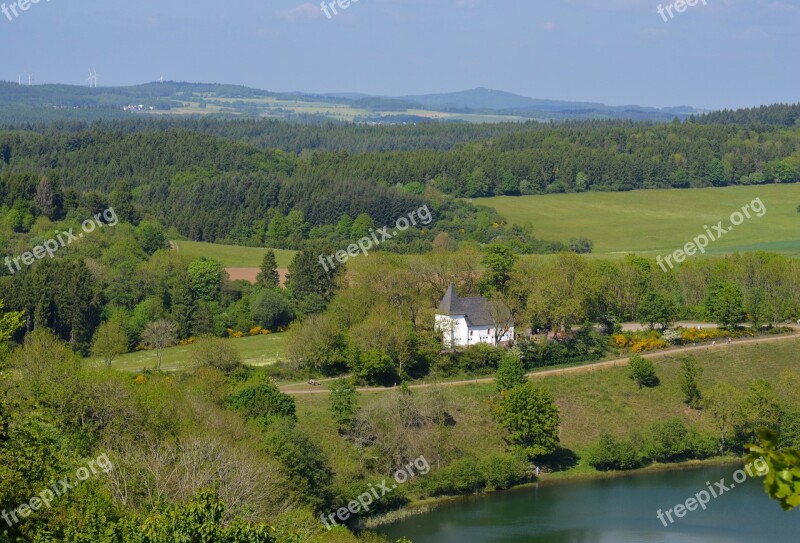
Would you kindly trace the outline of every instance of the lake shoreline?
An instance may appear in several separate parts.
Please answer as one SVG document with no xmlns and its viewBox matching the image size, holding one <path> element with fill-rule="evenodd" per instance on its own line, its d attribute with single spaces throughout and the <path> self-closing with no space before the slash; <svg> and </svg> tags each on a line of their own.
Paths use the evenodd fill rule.
<svg viewBox="0 0 800 543">
<path fill-rule="evenodd" d="M 553 474 L 547 474 L 538 481 L 520 484 L 507 489 L 466 495 L 434 497 L 413 501 L 403 508 L 372 518 L 367 519 L 359 525 L 360 529 L 369 530 L 415 516 L 421 515 L 434 510 L 439 506 L 445 503 L 450 503 L 500 494 L 506 494 L 525 491 L 531 488 L 552 486 L 584 482 L 594 480 L 606 480 L 643 475 L 660 472 L 690 470 L 699 468 L 743 464 L 744 457 L 725 456 L 702 460 L 693 460 L 677 463 L 659 463 L 628 471 L 579 471 L 574 469 Z"/>
</svg>

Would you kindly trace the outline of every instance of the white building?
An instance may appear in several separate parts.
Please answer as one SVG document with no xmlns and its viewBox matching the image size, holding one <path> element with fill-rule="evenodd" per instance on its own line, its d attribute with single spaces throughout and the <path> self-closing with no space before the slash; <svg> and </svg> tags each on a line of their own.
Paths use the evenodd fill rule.
<svg viewBox="0 0 800 543">
<path fill-rule="evenodd" d="M 507 306 L 499 301 L 490 301 L 483 297 L 458 298 L 454 285 L 451 283 L 437 311 L 435 319 L 436 327 L 443 335 L 444 344 L 449 347 L 462 347 L 482 343 L 497 345 L 507 343 L 514 339 L 514 321 Z"/>
</svg>

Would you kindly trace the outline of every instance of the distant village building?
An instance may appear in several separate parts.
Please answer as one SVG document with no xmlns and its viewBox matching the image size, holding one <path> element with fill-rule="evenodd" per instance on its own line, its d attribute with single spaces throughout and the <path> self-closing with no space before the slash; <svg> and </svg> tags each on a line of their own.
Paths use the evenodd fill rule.
<svg viewBox="0 0 800 543">
<path fill-rule="evenodd" d="M 458 298 L 454 285 L 451 283 L 436 313 L 435 321 L 436 327 L 443 335 L 444 344 L 449 347 L 463 347 L 483 343 L 495 346 L 508 343 L 514 339 L 514 320 L 507 306 L 502 301 L 488 300 L 484 297 Z"/>
</svg>

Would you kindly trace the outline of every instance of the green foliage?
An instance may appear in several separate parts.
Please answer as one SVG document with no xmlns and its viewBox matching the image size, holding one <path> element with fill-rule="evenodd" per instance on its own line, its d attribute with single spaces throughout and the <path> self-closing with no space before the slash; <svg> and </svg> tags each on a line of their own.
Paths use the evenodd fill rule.
<svg viewBox="0 0 800 543">
<path fill-rule="evenodd" d="M 698 365 L 696 360 L 693 357 L 688 356 L 681 358 L 681 389 L 684 395 L 684 402 L 691 407 L 699 410 L 702 406 L 702 394 L 700 390 L 698 380 L 702 374 L 702 368 Z"/>
<path fill-rule="evenodd" d="M 353 430 L 357 421 L 358 403 L 358 399 L 359 395 L 351 379 L 339 379 L 330 384 L 330 411 L 338 427 L 340 432 L 349 432 Z"/>
<path fill-rule="evenodd" d="M 201 257 L 189 264 L 188 270 L 190 278 L 192 290 L 198 300 L 213 301 L 219 298 L 224 271 L 222 265 L 218 262 L 205 257 Z"/>
<path fill-rule="evenodd" d="M 759 429 L 758 434 L 758 444 L 747 445 L 750 453 L 746 458 L 747 462 L 758 467 L 764 466 L 764 470 L 759 470 L 759 475 L 764 476 L 764 485 L 767 495 L 778 501 L 785 511 L 789 511 L 800 505 L 800 449 L 779 450 L 778 445 L 779 439 L 776 433 L 768 429 Z"/>
<path fill-rule="evenodd" d="M 733 425 L 736 443 L 742 449 L 747 443 L 756 441 L 759 429 L 766 429 L 774 432 L 779 430 L 783 412 L 780 402 L 773 388 L 768 381 L 757 380 L 751 383 L 739 406 Z"/>
<path fill-rule="evenodd" d="M 553 453 L 557 449 L 559 442 L 559 431 L 560 421 L 559 412 L 549 392 L 529 382 L 514 388 L 503 394 L 496 406 L 496 414 L 501 425 L 507 432 L 507 441 L 514 447 L 532 459 Z"/>
<path fill-rule="evenodd" d="M 166 237 L 162 227 L 158 223 L 150 221 L 142 221 L 135 230 L 136 237 L 140 245 L 146 254 L 151 255 L 158 251 L 168 247 Z"/>
<path fill-rule="evenodd" d="M 723 326 L 730 327 L 744 320 L 744 297 L 741 289 L 736 285 L 730 283 L 712 285 L 708 292 L 705 303 L 707 313 L 713 320 Z"/>
<path fill-rule="evenodd" d="M 260 269 L 259 273 L 256 278 L 257 284 L 265 288 L 275 288 L 279 287 L 279 274 L 277 270 L 277 259 L 274 251 L 270 249 L 265 254 Z"/>
<path fill-rule="evenodd" d="M 651 361 L 642 357 L 641 355 L 633 354 L 629 361 L 629 377 L 641 388 L 646 387 L 650 388 L 658 385 L 660 381 L 656 374 L 655 367 Z"/>
<path fill-rule="evenodd" d="M 517 386 L 525 383 L 527 380 L 525 369 L 517 352 L 509 351 L 504 354 L 500 360 L 496 374 L 496 382 L 498 390 L 501 392 L 512 389 Z"/>
<path fill-rule="evenodd" d="M 664 331 L 669 328 L 674 321 L 678 314 L 678 310 L 677 306 L 672 298 L 655 292 L 647 292 L 641 301 L 639 308 L 639 322 L 644 325 L 648 325 L 652 331 L 658 323 Z"/>
<path fill-rule="evenodd" d="M 509 247 L 503 245 L 495 244 L 485 248 L 482 264 L 487 268 L 481 280 L 480 289 L 483 294 L 487 295 L 494 291 L 501 292 L 505 292 L 508 283 L 510 279 L 510 274 L 518 258 Z"/>
<path fill-rule="evenodd" d="M 255 420 L 263 424 L 268 425 L 278 418 L 288 418 L 296 421 L 296 405 L 293 397 L 283 393 L 272 382 L 266 382 L 247 387 L 229 396 L 227 402 L 231 408 L 241 413 L 245 418 Z"/>
<path fill-rule="evenodd" d="M 678 418 L 674 418 L 665 422 L 653 424 L 647 431 L 643 441 L 642 450 L 643 456 L 654 462 L 678 462 L 690 459 L 700 459 L 710 457 L 717 453 L 717 441 L 712 437 L 703 435 L 696 430 L 687 427 L 683 421 Z"/>
<path fill-rule="evenodd" d="M 389 386 L 397 384 L 399 377 L 394 363 L 389 355 L 378 349 L 371 349 L 357 356 L 357 360 L 353 365 L 353 373 L 360 380 L 372 385 L 378 385 Z"/>
<path fill-rule="evenodd" d="M 295 324 L 289 329 L 289 356 L 296 369 L 306 369 L 313 373 L 320 372 L 325 375 L 337 375 L 347 370 L 354 356 L 349 347 L 347 339 L 340 326 L 329 315 L 314 315 L 305 321 L 302 326 Z"/>
<path fill-rule="evenodd" d="M 265 524 L 257 523 L 250 524 L 240 519 L 230 520 L 226 518 L 226 506 L 212 490 L 202 490 L 186 504 L 168 506 L 162 510 L 156 509 L 145 516 L 119 519 L 111 518 L 102 511 L 89 510 L 83 523 L 74 518 L 65 529 L 63 536 L 59 540 L 65 543 L 163 543 L 169 541 L 186 541 L 212 543 L 289 543 L 297 540 L 279 537 L 273 528 Z"/>
<path fill-rule="evenodd" d="M 290 302 L 282 290 L 276 289 L 262 289 L 255 293 L 250 303 L 250 314 L 252 318 L 252 322 L 257 325 L 269 330 L 275 330 L 281 327 L 288 326 L 294 317 L 294 312 Z"/>
<path fill-rule="evenodd" d="M 504 490 L 529 478 L 526 472 L 527 464 L 522 460 L 513 456 L 492 454 L 480 459 L 469 457 L 460 458 L 443 467 L 427 476 L 424 482 L 426 493 L 432 496 L 470 494 L 485 491 Z"/>
<path fill-rule="evenodd" d="M 370 236 L 370 229 L 374 229 L 375 224 L 371 216 L 367 213 L 361 213 L 354 220 L 350 229 L 350 235 L 351 239 L 356 240 Z"/>
<path fill-rule="evenodd" d="M 472 374 L 487 374 L 496 371 L 505 352 L 504 348 L 494 347 L 483 343 L 479 343 L 469 347 L 461 352 L 457 357 L 457 364 L 463 371 Z"/>
<path fill-rule="evenodd" d="M 230 339 L 223 339 L 211 336 L 204 336 L 196 342 L 196 348 L 192 350 L 189 359 L 191 364 L 196 368 L 207 366 L 213 367 L 227 376 L 236 370 L 241 366 L 241 357 Z"/>
<path fill-rule="evenodd" d="M 104 361 L 106 367 L 110 367 L 113 359 L 117 356 L 128 352 L 128 337 L 120 318 L 116 318 L 100 325 L 95 332 L 92 345 L 92 354 L 101 357 Z"/>
<path fill-rule="evenodd" d="M 344 272 L 344 266 L 337 263 L 335 268 L 327 270 L 322 266 L 319 259 L 320 255 L 325 256 L 335 253 L 333 246 L 327 243 L 314 243 L 299 252 L 292 261 L 288 269 L 287 278 L 287 286 L 301 313 L 307 315 L 311 315 L 322 312 L 333 297 L 337 284 L 337 278 Z"/>
<path fill-rule="evenodd" d="M 620 440 L 605 431 L 601 436 L 598 442 L 591 446 L 587 452 L 586 457 L 587 464 L 600 471 L 619 470 L 629 470 L 638 468 L 642 465 L 642 461 L 638 452 L 638 448 L 631 440 Z"/>
<path fill-rule="evenodd" d="M 578 362 L 586 362 L 602 358 L 608 348 L 608 342 L 606 337 L 596 331 L 588 329 L 582 329 L 570 337 L 561 341 L 550 341 L 546 340 L 533 342 L 522 340 L 517 345 L 521 353 L 521 358 L 527 370 L 543 367 Z"/>
<path fill-rule="evenodd" d="M 316 510 L 323 510 L 331 503 L 333 474 L 328 457 L 317 441 L 303 432 L 288 418 L 273 424 L 269 429 L 265 437 L 266 448 L 281 464 L 285 469 L 293 491 L 307 503 L 311 504 Z"/>
<path fill-rule="evenodd" d="M 24 312 L 20 311 L 1 312 L 5 305 L 4 301 L 0 299 L 0 369 L 9 351 L 8 343 L 16 331 L 20 329 L 24 324 Z"/>
</svg>

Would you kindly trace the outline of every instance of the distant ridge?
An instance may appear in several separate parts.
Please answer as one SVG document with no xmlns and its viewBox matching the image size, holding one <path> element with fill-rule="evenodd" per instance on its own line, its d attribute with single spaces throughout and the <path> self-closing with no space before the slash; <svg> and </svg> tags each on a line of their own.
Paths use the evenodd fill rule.
<svg viewBox="0 0 800 543">
<path fill-rule="evenodd" d="M 0 123 L 48 121 L 62 119 L 87 120 L 124 118 L 132 114 L 162 114 L 247 118 L 281 118 L 297 122 L 352 122 L 374 124 L 413 124 L 431 122 L 484 122 L 537 120 L 546 121 L 613 119 L 658 122 L 669 122 L 676 118 L 682 120 L 704 112 L 688 106 L 658 108 L 634 105 L 610 106 L 600 103 L 530 98 L 509 92 L 480 87 L 474 89 L 447 93 L 398 96 L 378 96 L 355 92 L 322 93 L 276 92 L 236 85 L 163 81 L 120 87 L 90 87 L 60 84 L 20 85 L 16 82 L 0 82 Z"/>
</svg>

